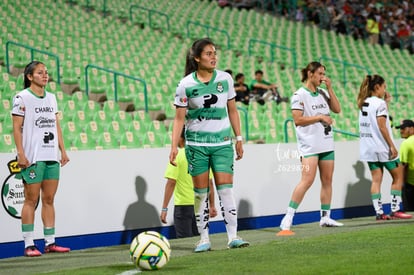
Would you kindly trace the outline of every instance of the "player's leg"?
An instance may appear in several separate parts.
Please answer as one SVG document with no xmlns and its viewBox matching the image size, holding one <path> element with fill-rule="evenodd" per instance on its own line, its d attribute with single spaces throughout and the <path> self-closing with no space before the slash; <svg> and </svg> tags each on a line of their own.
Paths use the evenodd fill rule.
<svg viewBox="0 0 414 275">
<path fill-rule="evenodd" d="M 194 215 L 194 209 L 193 205 L 175 205 L 174 208 L 174 226 L 176 233 L 176 237 L 179 238 L 183 238 L 190 237 L 194 236 L 193 231 L 193 221 L 195 221 L 195 219 L 193 219 Z"/>
<path fill-rule="evenodd" d="M 233 191 L 233 169 L 234 151 L 231 145 L 226 146 L 219 146 L 214 148 L 211 160 L 217 192 L 220 202 L 220 208 L 223 217 L 228 237 L 228 248 L 234 248 L 245 247 L 250 244 L 237 236 L 237 209 Z"/>
<path fill-rule="evenodd" d="M 200 241 L 195 248 L 195 252 L 202 252 L 210 250 L 211 247 L 209 239 L 209 207 L 208 203 L 209 183 L 209 167 L 210 165 L 208 148 L 196 146 L 186 146 L 186 155 L 189 166 L 189 171 L 192 177 L 194 186 L 194 197 L 195 195 L 194 208 L 198 231 L 200 235 Z"/>
<path fill-rule="evenodd" d="M 403 181 L 403 167 L 398 160 L 393 160 L 395 161 L 390 161 L 385 164 L 386 169 L 389 171 L 392 177 L 391 194 L 391 215 L 390 213 L 391 218 L 400 219 L 407 219 L 412 218 L 412 215 L 407 214 L 400 211 L 400 206 L 402 199 L 401 200 Z"/>
<path fill-rule="evenodd" d="M 41 185 L 41 190 L 42 210 L 41 212 L 44 229 L 45 245 L 45 252 L 67 252 L 71 250 L 69 248 L 63 247 L 56 245 L 55 238 L 55 215 L 54 200 L 58 187 L 60 170 L 60 166 L 58 162 L 45 162 L 45 166 L 44 179 Z"/>
<path fill-rule="evenodd" d="M 408 183 L 404 183 L 402 192 L 403 207 L 404 211 L 414 211 L 414 185 Z"/>
<path fill-rule="evenodd" d="M 208 167 L 205 172 L 196 176 L 193 176 L 194 190 L 195 199 L 194 203 L 194 207 L 195 215 L 198 231 L 200 235 L 200 241 L 197 245 L 195 252 L 202 252 L 210 250 L 211 247 L 209 237 L 209 206 L 208 195 L 209 191 L 208 186 L 209 178 Z"/>
<path fill-rule="evenodd" d="M 40 256 L 41 254 L 37 248 L 34 243 L 34 227 L 35 211 L 40 195 L 41 186 L 41 182 L 43 178 L 43 171 L 38 164 L 34 164 L 27 168 L 21 170 L 21 174 L 23 179 L 24 187 L 24 194 L 25 198 L 21 214 L 22 230 L 25 247 L 24 255 L 31 257 L 36 256 Z"/>
<path fill-rule="evenodd" d="M 34 256 L 40 256 L 41 254 L 39 250 L 36 247 L 34 243 L 34 222 L 35 210 L 40 194 L 40 189 L 41 183 L 24 183 L 24 192 L 25 198 L 21 214 L 21 223 L 22 221 L 21 227 L 24 241 L 25 249 L 25 253 L 24 251 L 25 256 L 33 257 Z"/>
<path fill-rule="evenodd" d="M 331 219 L 330 214 L 331 209 L 332 191 L 332 184 L 334 168 L 334 151 L 320 154 L 319 163 L 318 165 L 320 174 L 321 186 L 320 198 L 321 204 L 321 215 L 320 226 L 327 227 L 334 227 L 343 226 L 343 224 Z"/>
<path fill-rule="evenodd" d="M 385 215 L 383 210 L 381 198 L 381 185 L 383 177 L 383 167 L 382 167 L 380 162 L 368 162 L 368 164 L 371 174 L 372 179 L 371 188 L 371 197 L 374 209 L 376 213 L 376 219 L 379 220 L 385 220 L 389 219 L 389 216 Z"/>
<path fill-rule="evenodd" d="M 306 192 L 312 185 L 315 178 L 319 158 L 316 154 L 312 156 L 302 157 L 301 160 L 302 169 L 301 174 L 301 179 L 295 188 L 292 194 L 286 214 L 282 220 L 280 226 L 280 230 L 290 230 L 293 220 L 294 215 L 296 211 L 303 199 Z"/>
</svg>

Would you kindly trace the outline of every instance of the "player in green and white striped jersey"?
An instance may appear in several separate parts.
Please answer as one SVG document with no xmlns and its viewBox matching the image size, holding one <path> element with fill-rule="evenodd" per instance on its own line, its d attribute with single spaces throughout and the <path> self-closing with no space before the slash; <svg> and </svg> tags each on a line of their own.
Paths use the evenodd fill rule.
<svg viewBox="0 0 414 275">
<path fill-rule="evenodd" d="M 195 195 L 195 203 L 194 208 L 196 213 L 197 225 L 201 239 L 195 248 L 195 252 L 207 251 L 211 249 L 208 229 L 209 225 L 208 200 L 209 168 L 213 170 L 218 195 L 221 202 L 223 215 L 228 236 L 228 248 L 235 248 L 248 246 L 250 244 L 237 236 L 237 213 L 235 200 L 233 194 L 233 167 L 234 153 L 232 145 L 232 129 L 236 139 L 236 160 L 242 159 L 243 155 L 242 138 L 240 132 L 240 121 L 235 101 L 236 94 L 233 85 L 233 80 L 228 73 L 216 69 L 217 55 L 214 43 L 208 37 L 194 42 L 186 57 L 185 77 L 180 81 L 176 90 L 175 100 L 176 112 L 173 128 L 170 158 L 170 163 L 174 165 L 178 150 L 178 143 L 181 131 L 186 119 L 186 155 L 189 165 L 189 171 L 193 179 Z"/>
</svg>

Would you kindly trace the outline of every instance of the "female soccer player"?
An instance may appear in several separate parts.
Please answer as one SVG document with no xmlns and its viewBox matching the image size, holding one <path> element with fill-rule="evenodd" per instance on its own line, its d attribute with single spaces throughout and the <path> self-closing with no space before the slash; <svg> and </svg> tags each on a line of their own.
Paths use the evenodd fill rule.
<svg viewBox="0 0 414 275">
<path fill-rule="evenodd" d="M 361 85 L 357 100 L 359 111 L 360 153 L 360 161 L 367 161 L 372 177 L 371 192 L 371 196 L 376 215 L 376 220 L 401 219 L 407 219 L 413 217 L 400 211 L 401 196 L 401 192 L 403 184 L 403 168 L 399 161 L 397 148 L 394 143 L 389 117 L 387 104 L 391 99 L 390 94 L 386 92 L 386 84 L 384 78 L 378 75 L 366 76 Z M 389 216 L 384 214 L 381 199 L 381 185 L 383 177 L 384 167 L 389 171 L 393 179 L 391 187 L 391 212 Z"/>
<path fill-rule="evenodd" d="M 333 227 L 344 225 L 330 218 L 330 208 L 332 193 L 332 181 L 334 166 L 334 146 L 332 128 L 332 119 L 330 116 L 330 110 L 338 114 L 341 110 L 340 104 L 332 88 L 331 81 L 325 74 L 325 68 L 320 62 L 311 62 L 301 72 L 304 85 L 295 92 L 291 100 L 291 107 L 293 119 L 296 127 L 296 133 L 298 144 L 298 149 L 301 155 L 302 168 L 302 175 L 299 183 L 294 190 L 286 214 L 282 220 L 280 226 L 281 231 L 280 235 L 286 234 L 289 235 L 294 233 L 290 230 L 295 212 L 302 201 L 306 192 L 313 184 L 316 174 L 317 168 L 319 168 L 321 184 L 321 191 L 320 195 L 321 207 L 321 213 L 320 226 Z M 326 86 L 326 90 L 319 87 L 323 82 Z"/>
<path fill-rule="evenodd" d="M 69 160 L 65 150 L 62 134 L 57 115 L 58 109 L 55 95 L 46 91 L 45 87 L 49 79 L 47 69 L 44 64 L 38 61 L 33 61 L 25 67 L 24 76 L 24 90 L 20 92 L 14 97 L 12 113 L 13 117 L 13 131 L 17 154 L 17 158 L 23 180 L 25 199 L 21 215 L 23 236 L 25 245 L 24 255 L 30 257 L 43 255 L 34 244 L 34 220 L 35 208 L 41 192 L 42 206 L 42 218 L 44 227 L 45 247 L 44 252 L 69 252 L 69 248 L 58 246 L 55 242 L 55 219 L 54 198 L 58 187 L 60 167 L 65 165 Z M 59 148 L 60 150 L 60 166 L 59 163 Z"/>
<path fill-rule="evenodd" d="M 226 228 L 228 237 L 228 248 L 235 248 L 248 246 L 250 244 L 237 236 L 237 211 L 232 189 L 233 185 L 233 164 L 234 152 L 232 146 L 231 129 L 236 137 L 236 160 L 242 159 L 243 155 L 242 138 L 240 132 L 240 121 L 235 101 L 236 94 L 231 76 L 224 71 L 216 70 L 217 56 L 215 45 L 210 39 L 204 38 L 194 42 L 186 57 L 185 76 L 180 82 L 176 90 L 175 100 L 176 112 L 173 126 L 171 152 L 169 158 L 171 164 L 176 165 L 175 161 L 178 151 L 178 142 L 180 138 L 180 134 L 187 116 L 186 129 L 186 155 L 189 165 L 189 172 L 193 179 L 195 198 L 194 208 L 196 213 L 197 225 L 201 239 L 195 248 L 195 252 L 203 252 L 211 249 L 209 237 L 209 208 L 208 203 L 209 169 L 212 168 Z"/>
</svg>

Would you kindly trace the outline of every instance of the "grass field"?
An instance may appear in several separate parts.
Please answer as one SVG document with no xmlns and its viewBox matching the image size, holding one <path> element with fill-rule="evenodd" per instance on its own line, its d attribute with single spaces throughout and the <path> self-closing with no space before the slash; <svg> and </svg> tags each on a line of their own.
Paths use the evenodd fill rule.
<svg viewBox="0 0 414 275">
<path fill-rule="evenodd" d="M 211 235 L 212 251 L 198 254 L 192 252 L 194 245 L 199 238 L 176 239 L 170 240 L 172 248 L 172 256 L 170 262 L 162 269 L 158 271 L 144 271 L 168 274 L 414 274 L 414 266 L 412 262 L 414 246 L 414 219 L 376 222 L 373 217 L 344 220 L 344 227 L 338 228 L 320 228 L 318 223 L 312 223 L 293 226 L 296 235 L 287 237 L 276 237 L 277 228 L 269 228 L 258 230 L 241 231 L 238 235 L 251 242 L 251 246 L 247 248 L 230 250 L 226 249 L 226 237 L 225 233 Z M 72 251 L 66 254 L 49 254 L 36 258 L 17 257 L 0 260 L 0 274 L 14 275 L 25 274 L 59 274 L 112 275 L 116 274 L 131 275 L 138 272 L 133 266 L 129 259 L 128 245 Z"/>
</svg>

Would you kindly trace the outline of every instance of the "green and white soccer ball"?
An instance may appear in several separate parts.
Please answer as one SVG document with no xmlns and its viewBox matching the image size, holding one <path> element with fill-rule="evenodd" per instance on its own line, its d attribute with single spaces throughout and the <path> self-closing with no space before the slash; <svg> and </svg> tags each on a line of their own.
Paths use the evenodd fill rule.
<svg viewBox="0 0 414 275">
<path fill-rule="evenodd" d="M 133 239 L 130 245 L 130 256 L 132 261 L 137 268 L 147 270 L 156 270 L 160 269 L 167 264 L 170 258 L 171 252 L 170 244 L 167 238 L 161 234 L 157 232 L 153 231 L 147 231 L 139 234 Z"/>
</svg>

